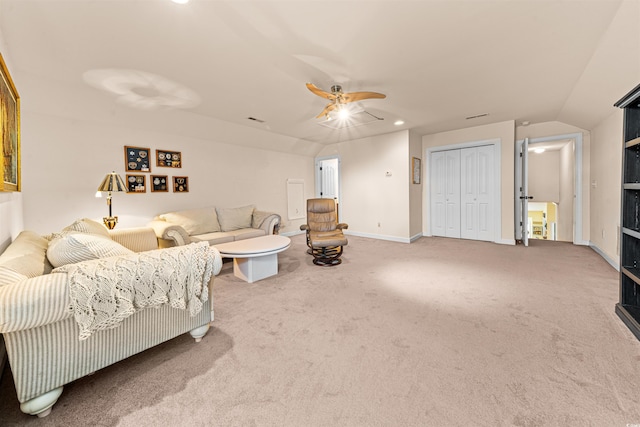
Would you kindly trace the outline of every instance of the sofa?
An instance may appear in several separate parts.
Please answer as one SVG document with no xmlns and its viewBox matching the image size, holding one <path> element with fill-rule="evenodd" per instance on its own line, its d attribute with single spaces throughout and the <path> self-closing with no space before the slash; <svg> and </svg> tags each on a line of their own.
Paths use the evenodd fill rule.
<svg viewBox="0 0 640 427">
<path fill-rule="evenodd" d="M 205 241 L 212 245 L 224 243 L 278 233 L 281 219 L 279 214 L 257 210 L 252 204 L 244 207 L 229 208 L 209 207 L 169 212 L 157 216 L 147 225 L 155 230 L 160 247 L 169 247 L 178 246 L 194 242 L 201 242 Z"/>
<path fill-rule="evenodd" d="M 116 230 L 108 230 L 98 222 L 82 218 L 58 233 L 44 237 L 32 231 L 22 231 L 0 256 L 0 331 L 3 335 L 21 409 L 25 413 L 42 417 L 47 415 L 68 383 L 187 332 L 198 342 L 206 333 L 213 318 L 212 286 L 214 276 L 220 272 L 222 260 L 217 250 L 202 242 L 160 250 L 154 230 L 148 227 Z"/>
</svg>

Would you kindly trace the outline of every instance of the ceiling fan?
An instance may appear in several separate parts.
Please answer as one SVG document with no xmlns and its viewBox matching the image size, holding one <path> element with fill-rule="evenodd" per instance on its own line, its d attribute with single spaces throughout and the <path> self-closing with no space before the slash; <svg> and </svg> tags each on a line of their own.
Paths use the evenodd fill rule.
<svg viewBox="0 0 640 427">
<path fill-rule="evenodd" d="M 320 118 L 324 116 L 329 118 L 329 113 L 334 110 L 340 110 L 344 104 L 372 98 L 382 99 L 386 98 L 386 95 L 374 92 L 357 92 L 343 93 L 341 85 L 333 85 L 331 88 L 331 92 L 327 92 L 320 89 L 311 83 L 306 83 L 307 88 L 313 93 L 319 96 L 327 99 L 331 101 L 316 118 Z"/>
</svg>

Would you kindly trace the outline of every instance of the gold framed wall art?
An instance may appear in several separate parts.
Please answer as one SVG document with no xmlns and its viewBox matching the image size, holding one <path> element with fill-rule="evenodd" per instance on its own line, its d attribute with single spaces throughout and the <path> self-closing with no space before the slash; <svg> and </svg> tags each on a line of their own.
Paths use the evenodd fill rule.
<svg viewBox="0 0 640 427">
<path fill-rule="evenodd" d="M 416 157 L 412 157 L 412 180 L 413 184 L 420 184 L 421 180 L 421 159 Z"/>
<path fill-rule="evenodd" d="M 156 150 L 156 166 L 163 167 L 182 168 L 182 156 L 181 152 L 176 151 L 162 150 Z"/>
<path fill-rule="evenodd" d="M 0 134 L 2 138 L 2 154 L 3 158 L 2 167 L 2 179 L 0 183 L 0 191 L 21 191 L 21 175 L 20 134 L 20 99 L 2 56 L 0 55 Z"/>
<path fill-rule="evenodd" d="M 146 175 L 140 175 L 126 174 L 126 178 L 128 193 L 146 193 Z"/>
<path fill-rule="evenodd" d="M 150 181 L 151 192 L 168 192 L 168 182 L 169 178 L 165 175 L 151 175 Z"/>
<path fill-rule="evenodd" d="M 188 192 L 189 188 L 188 177 L 184 176 L 174 176 L 173 179 L 173 190 L 175 193 Z"/>
<path fill-rule="evenodd" d="M 143 148 L 139 147 L 125 146 L 124 148 L 125 160 L 125 171 L 142 172 L 151 172 L 150 160 L 150 148 Z"/>
</svg>

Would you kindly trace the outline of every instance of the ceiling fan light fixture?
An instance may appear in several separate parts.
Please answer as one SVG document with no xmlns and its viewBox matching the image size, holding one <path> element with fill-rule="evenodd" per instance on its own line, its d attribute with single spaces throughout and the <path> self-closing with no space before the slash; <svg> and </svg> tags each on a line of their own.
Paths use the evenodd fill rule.
<svg viewBox="0 0 640 427">
<path fill-rule="evenodd" d="M 345 120 L 349 118 L 350 117 L 350 113 L 349 109 L 343 107 L 338 110 L 338 118 L 341 120 Z"/>
</svg>

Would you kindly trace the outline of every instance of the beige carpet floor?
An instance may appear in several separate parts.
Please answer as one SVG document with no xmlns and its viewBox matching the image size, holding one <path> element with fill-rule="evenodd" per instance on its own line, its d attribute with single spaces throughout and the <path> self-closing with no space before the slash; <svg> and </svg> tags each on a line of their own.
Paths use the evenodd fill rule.
<svg viewBox="0 0 640 427">
<path fill-rule="evenodd" d="M 187 334 L 68 385 L 50 416 L 41 420 L 21 414 L 8 368 L 0 383 L 0 425 L 75 426 L 589 426 L 623 426 L 640 423 L 640 344 L 613 312 L 618 296 L 618 273 L 590 248 L 555 242 L 534 242 L 530 248 L 442 238 L 423 238 L 410 245 L 350 236 L 342 265 L 334 268 L 315 267 L 305 253 L 304 236 L 297 235 L 290 249 L 280 255 L 279 275 L 250 285 L 232 276 L 232 264 L 225 264 L 215 283 L 215 326 L 198 345 Z"/>
</svg>

